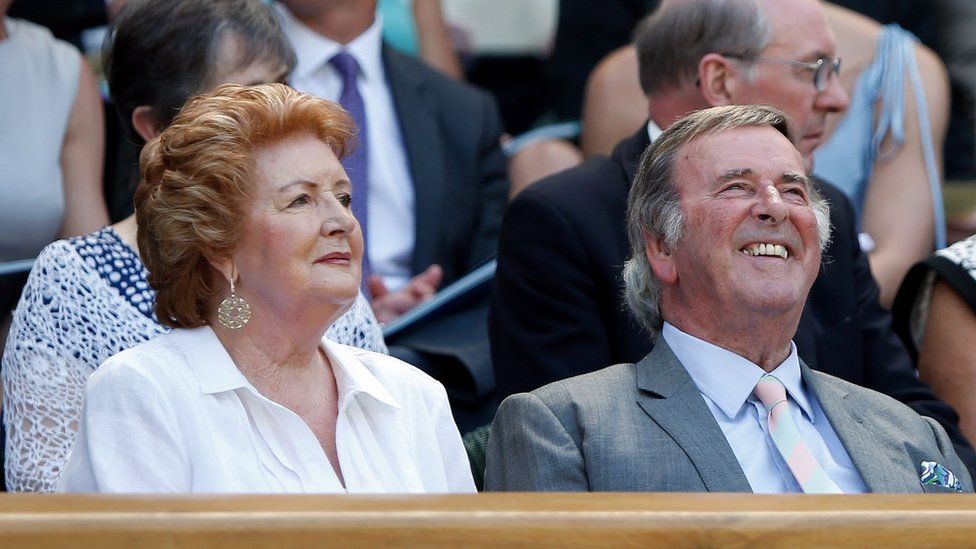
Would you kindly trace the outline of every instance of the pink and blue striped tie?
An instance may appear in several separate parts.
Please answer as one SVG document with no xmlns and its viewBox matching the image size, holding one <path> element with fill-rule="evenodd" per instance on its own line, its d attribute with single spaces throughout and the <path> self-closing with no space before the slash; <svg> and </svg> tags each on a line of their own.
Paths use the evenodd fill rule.
<svg viewBox="0 0 976 549">
<path fill-rule="evenodd" d="M 802 489 L 806 493 L 841 493 L 841 491 L 821 467 L 802 439 L 791 415 L 785 387 L 779 379 L 774 376 L 767 374 L 761 377 L 753 391 L 767 410 L 768 430 L 774 444 Z"/>
</svg>

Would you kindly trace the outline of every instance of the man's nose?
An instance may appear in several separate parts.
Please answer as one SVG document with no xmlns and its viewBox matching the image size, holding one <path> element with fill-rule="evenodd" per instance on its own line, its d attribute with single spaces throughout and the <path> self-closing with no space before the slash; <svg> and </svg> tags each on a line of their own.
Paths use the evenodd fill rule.
<svg viewBox="0 0 976 549">
<path fill-rule="evenodd" d="M 778 189 L 773 185 L 763 186 L 759 193 L 756 204 L 753 209 L 754 215 L 761 221 L 772 224 L 776 224 L 781 222 L 788 218 L 789 214 L 789 210 L 783 201 Z"/>
<path fill-rule="evenodd" d="M 827 88 L 818 95 L 816 103 L 819 109 L 829 112 L 843 112 L 848 108 L 850 101 L 847 93 L 841 84 L 840 79 L 837 75 L 831 74 L 828 79 Z"/>
</svg>

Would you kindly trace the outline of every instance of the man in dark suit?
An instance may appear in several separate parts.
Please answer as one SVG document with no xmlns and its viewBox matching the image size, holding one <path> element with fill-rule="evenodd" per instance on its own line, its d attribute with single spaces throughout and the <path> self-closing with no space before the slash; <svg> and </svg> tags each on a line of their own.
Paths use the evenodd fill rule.
<svg viewBox="0 0 976 549">
<path fill-rule="evenodd" d="M 768 106 L 730 105 L 695 112 L 670 126 L 644 153 L 628 199 L 627 220 L 630 255 L 624 269 L 627 304 L 658 344 L 638 364 L 620 364 L 511 396 L 500 405 L 489 440 L 485 486 L 491 490 L 694 491 L 750 491 L 760 493 L 971 492 L 973 483 L 941 426 L 891 398 L 805 367 L 791 341 L 820 264 L 822 248 L 830 234 L 828 207 L 808 178 L 785 114 Z"/>
<path fill-rule="evenodd" d="M 447 77 L 417 60 L 394 51 L 383 42 L 381 24 L 375 17 L 377 0 L 335 1 L 323 0 L 283 0 L 278 7 L 283 29 L 294 47 L 299 61 L 289 80 L 299 90 L 335 100 L 345 99 L 343 77 L 333 58 L 342 52 L 355 60 L 355 86 L 364 106 L 365 119 L 357 121 L 367 157 L 368 219 L 364 222 L 368 257 L 373 275 L 367 283 L 380 322 L 392 320 L 432 294 L 442 282 L 452 282 L 494 254 L 501 215 L 507 200 L 508 184 L 499 139 L 503 131 L 494 101 L 487 93 Z M 354 184 L 362 172 L 349 171 Z"/>
<path fill-rule="evenodd" d="M 807 158 L 820 141 L 827 114 L 846 109 L 847 98 L 832 71 L 833 38 L 814 0 L 736 0 L 732 1 L 692 0 L 666 3 L 639 27 L 637 41 L 642 85 L 649 98 L 649 126 L 618 145 L 610 158 L 599 157 L 527 188 L 511 203 L 502 225 L 497 272 L 489 322 L 496 377 L 502 396 L 620 362 L 637 362 L 653 346 L 623 305 L 621 272 L 629 251 L 624 226 L 626 198 L 639 156 L 654 134 L 691 111 L 713 105 L 763 103 L 779 107 L 791 117 L 799 138 L 797 149 Z M 857 240 L 852 207 L 838 190 L 822 182 L 820 188 L 830 204 L 834 235 L 824 253 L 823 265 L 810 293 L 794 339 L 800 355 L 810 367 L 886 394 L 937 420 L 947 429 L 969 469 L 976 470 L 976 455 L 958 429 L 958 416 L 918 379 L 904 347 L 890 329 L 890 314 L 877 305 L 878 289 Z"/>
</svg>

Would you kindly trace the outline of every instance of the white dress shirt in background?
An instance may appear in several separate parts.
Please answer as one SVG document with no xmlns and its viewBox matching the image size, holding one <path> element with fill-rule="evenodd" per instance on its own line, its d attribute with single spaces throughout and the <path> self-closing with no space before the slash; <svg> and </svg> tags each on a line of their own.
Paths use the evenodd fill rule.
<svg viewBox="0 0 976 549">
<path fill-rule="evenodd" d="M 300 22 L 283 5 L 275 4 L 283 30 L 296 52 L 297 62 L 289 82 L 295 89 L 338 102 L 342 89 L 341 77 L 328 61 L 342 49 L 351 55 L 361 67 L 358 88 L 364 102 L 367 125 L 369 184 L 367 242 L 365 247 L 373 274 L 380 274 L 389 289 L 395 290 L 406 284 L 411 274 L 411 263 L 415 240 L 415 201 L 414 188 L 392 95 L 387 83 L 382 58 L 382 22 L 379 17 L 363 34 L 344 46 L 320 35 Z"/>
<path fill-rule="evenodd" d="M 766 372 L 743 357 L 686 333 L 665 322 L 661 334 L 695 383 L 724 434 L 754 492 L 765 493 L 803 492 L 769 435 L 765 406 L 752 394 L 756 383 Z M 795 344 L 791 343 L 791 352 L 788 358 L 770 373 L 778 378 L 786 387 L 791 415 L 802 439 L 830 479 L 845 493 L 865 493 L 867 488 L 844 447 L 824 414 L 816 397 L 803 386 Z"/>
<path fill-rule="evenodd" d="M 475 490 L 466 453 L 450 410 L 445 390 L 439 383 L 417 369 L 388 356 L 323 340 L 321 345 L 331 363 L 338 390 L 338 415 L 335 434 L 337 452 L 345 483 L 343 488 L 316 436 L 296 413 L 262 396 L 240 372 L 209 326 L 193 329 L 176 329 L 109 358 L 89 379 L 77 440 L 60 478 L 59 491 L 84 492 L 323 493 L 338 492 L 371 493 L 471 492 Z"/>
</svg>

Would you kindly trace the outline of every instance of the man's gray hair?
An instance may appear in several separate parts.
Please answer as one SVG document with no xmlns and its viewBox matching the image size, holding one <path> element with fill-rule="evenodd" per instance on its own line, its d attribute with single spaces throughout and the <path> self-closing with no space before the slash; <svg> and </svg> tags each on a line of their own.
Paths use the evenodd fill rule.
<svg viewBox="0 0 976 549">
<path fill-rule="evenodd" d="M 722 53 L 733 54 L 742 59 L 756 59 L 772 40 L 773 31 L 756 0 L 664 0 L 657 9 L 638 24 L 634 41 L 638 53 L 640 82 L 646 96 L 696 79 L 700 61 L 707 53 Z"/>
<path fill-rule="evenodd" d="M 626 217 L 631 256 L 625 264 L 623 273 L 626 301 L 633 314 L 654 338 L 663 324 L 660 308 L 660 285 L 651 268 L 645 252 L 645 239 L 659 239 L 667 249 L 673 250 L 678 246 L 685 228 L 685 217 L 681 208 L 679 192 L 674 177 L 676 159 L 681 148 L 696 138 L 742 127 L 772 127 L 788 138 L 791 143 L 795 142 L 789 120 L 783 112 L 772 107 L 753 105 L 731 105 L 696 111 L 671 125 L 644 151 L 628 197 Z M 821 251 L 825 249 L 830 239 L 829 205 L 811 182 L 806 188 L 817 223 Z"/>
</svg>

